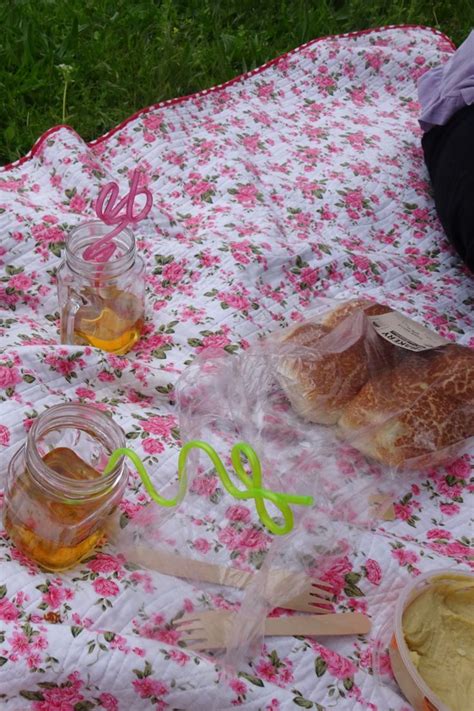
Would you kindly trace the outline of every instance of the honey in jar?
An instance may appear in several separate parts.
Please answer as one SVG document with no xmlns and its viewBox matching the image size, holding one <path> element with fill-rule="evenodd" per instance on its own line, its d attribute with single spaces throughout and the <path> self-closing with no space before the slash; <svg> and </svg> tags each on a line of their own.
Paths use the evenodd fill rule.
<svg viewBox="0 0 474 711">
<path fill-rule="evenodd" d="M 58 291 L 61 326 L 61 342 L 67 344 L 90 345 L 115 354 L 125 354 L 140 337 L 144 323 L 144 308 L 145 276 L 143 260 L 136 254 L 135 241 L 132 233 L 126 228 L 113 238 L 115 249 L 109 260 L 105 262 L 89 261 L 83 258 L 84 251 L 111 229 L 97 220 L 74 227 L 67 239 L 63 261 L 58 271 Z"/>
<path fill-rule="evenodd" d="M 84 305 L 79 308 L 75 316 L 74 327 L 74 342 L 91 345 L 112 353 L 121 354 L 127 352 L 140 337 L 144 323 L 142 303 L 134 295 L 114 287 L 95 291 L 91 289 L 83 289 L 81 293 Z"/>
<path fill-rule="evenodd" d="M 119 460 L 113 470 L 104 476 L 103 471 L 113 450 L 124 445 L 124 433 L 105 413 L 86 405 L 69 404 L 53 406 L 36 420 L 29 432 L 26 444 L 21 447 L 10 462 L 4 506 L 4 526 L 11 539 L 20 550 L 47 570 L 60 571 L 72 567 L 91 552 L 103 538 L 107 519 L 122 498 L 127 479 L 127 471 L 123 458 Z"/>
</svg>

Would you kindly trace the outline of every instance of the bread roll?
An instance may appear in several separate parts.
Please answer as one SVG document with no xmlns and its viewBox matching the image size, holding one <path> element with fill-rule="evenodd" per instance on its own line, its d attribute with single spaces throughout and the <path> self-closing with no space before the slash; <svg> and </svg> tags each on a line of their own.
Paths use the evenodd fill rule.
<svg viewBox="0 0 474 711">
<path fill-rule="evenodd" d="M 435 352 L 434 358 L 430 359 L 428 375 L 429 380 L 447 396 L 465 402 L 474 403 L 474 351 L 469 348 L 455 344 L 449 344 Z"/>
<path fill-rule="evenodd" d="M 372 374 L 377 373 L 390 365 L 394 366 L 394 360 L 400 357 L 395 348 L 377 335 L 365 317 L 367 315 L 379 315 L 392 311 L 389 307 L 363 300 L 354 300 L 334 309 L 319 323 L 308 322 L 293 328 L 283 337 L 284 353 L 277 368 L 278 378 L 295 411 L 304 418 L 316 423 L 331 425 L 338 421 L 346 404 L 356 395 Z"/>
<path fill-rule="evenodd" d="M 403 466 L 411 460 L 417 460 L 416 467 L 442 462 L 442 450 L 452 454 L 453 446 L 474 435 L 474 352 L 467 348 L 455 345 L 447 345 L 438 350 L 419 353 L 411 353 L 395 368 L 370 379 L 344 408 L 338 424 L 345 437 L 361 452 L 383 463 L 396 466 Z"/>
</svg>

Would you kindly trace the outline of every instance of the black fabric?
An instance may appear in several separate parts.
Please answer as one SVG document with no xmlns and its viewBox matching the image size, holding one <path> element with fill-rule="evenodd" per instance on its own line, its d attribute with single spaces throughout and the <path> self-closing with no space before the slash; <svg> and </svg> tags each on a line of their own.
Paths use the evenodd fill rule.
<svg viewBox="0 0 474 711">
<path fill-rule="evenodd" d="M 426 163 L 434 190 L 434 199 L 438 215 L 448 238 L 469 268 L 474 272 L 474 104 L 459 110 L 445 126 L 436 126 L 423 135 L 422 144 Z"/>
</svg>

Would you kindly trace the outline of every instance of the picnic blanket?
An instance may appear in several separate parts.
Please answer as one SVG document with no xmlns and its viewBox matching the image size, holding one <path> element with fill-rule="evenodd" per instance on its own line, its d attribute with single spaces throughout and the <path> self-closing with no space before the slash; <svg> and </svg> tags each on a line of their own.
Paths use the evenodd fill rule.
<svg viewBox="0 0 474 711">
<path fill-rule="evenodd" d="M 2 475 L 36 415 L 52 404 L 76 399 L 110 411 L 148 468 L 158 490 L 177 475 L 176 412 L 169 399 L 175 380 L 195 355 L 210 347 L 238 354 L 258 335 L 300 319 L 317 295 L 346 298 L 363 294 L 390 305 L 453 340 L 474 347 L 472 278 L 448 244 L 436 216 L 420 145 L 416 81 L 423 72 L 448 58 L 454 46 L 435 30 L 417 27 L 391 27 L 316 40 L 224 85 L 143 110 L 110 133 L 87 145 L 70 127 L 55 127 L 43 135 L 29 155 L 0 172 L 0 450 Z M 47 575 L 23 557 L 3 533 L 0 539 L 0 701 L 7 709 L 36 711 L 98 709 L 211 709 L 217 688 L 215 664 L 205 656 L 187 652 L 169 621 L 182 610 L 193 610 L 198 594 L 191 583 L 151 572 L 134 570 L 109 546 L 71 572 Z M 147 264 L 147 319 L 144 337 L 125 358 L 89 348 L 59 345 L 55 274 L 68 230 L 94 215 L 93 203 L 102 184 L 114 178 L 125 192 L 128 174 L 139 165 L 155 200 L 150 218 L 137 229 L 138 247 Z M 469 454 L 447 468 L 428 473 L 421 485 L 400 474 L 396 518 L 361 536 L 358 555 L 341 557 L 330 573 L 340 609 L 367 611 L 378 622 L 403 586 L 422 571 L 454 565 L 466 568 L 472 560 L 473 489 Z M 379 685 L 372 654 L 380 622 L 366 639 L 326 640 L 286 638 L 268 640 L 255 659 L 219 689 L 220 707 L 272 711 L 296 708 L 407 711 L 410 707 L 392 681 Z M 236 508 L 230 496 L 213 497 L 213 484 L 205 481 L 198 492 L 209 510 L 205 520 L 192 517 L 188 548 L 205 558 L 217 545 L 233 564 L 249 570 L 257 564 L 267 536 L 249 506 Z M 131 519 L 149 499 L 134 473 L 120 511 Z M 386 671 L 387 655 L 378 658 L 378 670 Z"/>
</svg>

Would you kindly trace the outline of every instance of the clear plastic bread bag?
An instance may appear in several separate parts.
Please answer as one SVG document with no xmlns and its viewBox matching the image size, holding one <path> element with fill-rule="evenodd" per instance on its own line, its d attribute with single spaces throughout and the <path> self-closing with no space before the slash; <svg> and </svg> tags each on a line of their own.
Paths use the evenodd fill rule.
<svg viewBox="0 0 474 711">
<path fill-rule="evenodd" d="M 144 568 L 162 570 L 187 581 L 193 614 L 218 607 L 237 612 L 225 635 L 225 646 L 211 653 L 225 668 L 237 670 L 257 651 L 262 642 L 265 617 L 274 609 L 306 593 L 312 577 L 323 581 L 335 560 L 357 552 L 359 541 L 395 497 L 403 470 L 432 466 L 467 447 L 474 419 L 472 394 L 466 372 L 474 362 L 469 349 L 441 342 L 438 336 L 403 323 L 386 321 L 383 317 L 392 313 L 388 307 L 361 300 L 339 303 L 322 299 L 302 322 L 259 339 L 239 355 L 208 351 L 201 354 L 182 374 L 175 391 L 182 444 L 201 441 L 213 447 L 234 485 L 244 492 L 252 488 L 250 477 L 255 477 L 243 455 L 232 451 L 240 442 L 250 446 L 260 462 L 263 489 L 294 497 L 312 497 L 312 505 L 289 504 L 292 532 L 276 536 L 261 522 L 254 497 L 237 499 L 229 494 L 207 452 L 193 448 L 186 462 L 187 490 L 178 507 L 170 510 L 151 503 L 123 529 L 116 531 L 113 544 L 127 559 Z M 277 528 L 289 523 L 278 506 L 264 498 L 263 503 Z M 220 565 L 214 582 L 207 582 L 209 573 L 199 563 Z M 169 461 L 171 488 L 176 488 L 176 461 Z M 248 476 L 243 483 L 234 470 L 238 458 Z M 246 577 L 245 591 L 232 585 Z M 178 642 L 186 645 L 186 634 Z"/>
</svg>

